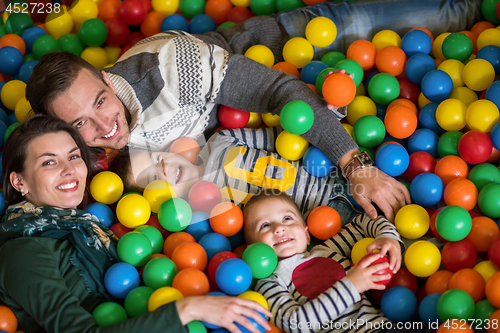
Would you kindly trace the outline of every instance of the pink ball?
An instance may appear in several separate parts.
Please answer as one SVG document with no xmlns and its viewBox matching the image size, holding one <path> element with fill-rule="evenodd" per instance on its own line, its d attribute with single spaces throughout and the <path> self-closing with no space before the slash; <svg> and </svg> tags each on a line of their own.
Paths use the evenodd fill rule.
<svg viewBox="0 0 500 333">
<path fill-rule="evenodd" d="M 222 196 L 220 191 L 217 185 L 209 181 L 201 181 L 192 186 L 189 192 L 188 196 L 188 200 L 191 207 L 194 211 L 202 211 L 208 213 L 210 213 L 214 207 L 222 201 Z"/>
<path fill-rule="evenodd" d="M 471 130 L 464 134 L 460 139 L 458 145 L 458 150 L 461 157 L 467 162 L 473 164 L 477 164 L 486 162 L 491 155 L 493 149 L 493 145 L 489 135 L 475 130 Z"/>
</svg>

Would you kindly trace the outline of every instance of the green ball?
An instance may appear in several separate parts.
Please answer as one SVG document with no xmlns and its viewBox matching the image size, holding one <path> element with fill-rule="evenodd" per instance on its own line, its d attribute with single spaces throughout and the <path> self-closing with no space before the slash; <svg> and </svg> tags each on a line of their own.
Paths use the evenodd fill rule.
<svg viewBox="0 0 500 333">
<path fill-rule="evenodd" d="M 280 123 L 284 130 L 285 130 L 292 134 L 301 135 L 307 132 L 312 127 L 314 120 L 314 113 L 312 109 L 309 104 L 303 101 L 299 100 L 295 100 L 287 103 L 281 110 L 280 115 Z"/>
<path fill-rule="evenodd" d="M 445 38 L 442 45 L 442 50 L 443 54 L 446 59 L 453 59 L 458 60 L 462 62 L 466 61 L 472 55 L 473 47 L 472 42 L 468 36 L 462 33 L 456 32 L 458 33 L 452 33 Z"/>
<path fill-rule="evenodd" d="M 127 314 L 125 310 L 122 306 L 117 303 L 113 302 L 106 302 L 98 305 L 94 310 L 92 314 L 99 327 L 103 327 L 119 323 L 124 321 L 128 319 Z"/>
<path fill-rule="evenodd" d="M 34 53 L 29 53 L 25 54 L 23 58 L 23 62 L 25 63 L 32 60 L 36 60 L 34 55 L 32 54 Z"/>
<path fill-rule="evenodd" d="M 172 198 L 167 200 L 161 204 L 158 210 L 158 219 L 163 228 L 167 230 L 172 232 L 176 232 L 184 230 L 190 223 L 192 216 L 192 211 L 190 206 L 184 199 L 180 198 Z"/>
<path fill-rule="evenodd" d="M 460 156 L 458 149 L 458 143 L 463 134 L 458 131 L 450 131 L 442 134 L 438 141 L 438 153 L 440 157 L 444 157 L 450 155 Z"/>
<path fill-rule="evenodd" d="M 173 279 L 178 272 L 178 270 L 175 264 L 171 259 L 164 257 L 157 257 L 150 260 L 145 266 L 143 272 L 143 280 L 146 285 L 147 286 L 155 290 L 162 287 L 168 286 L 172 286 Z"/>
<path fill-rule="evenodd" d="M 225 22 L 221 24 L 217 27 L 220 28 L 228 28 L 236 24 L 233 22 Z"/>
<path fill-rule="evenodd" d="M 148 225 L 143 225 L 136 228 L 134 230 L 142 233 L 147 236 L 151 243 L 152 247 L 152 253 L 161 253 L 163 249 L 164 241 L 163 237 L 160 231 L 156 228 L 152 226 Z"/>
<path fill-rule="evenodd" d="M 469 212 L 465 209 L 459 206 L 449 205 L 440 210 L 436 218 L 435 226 L 437 231 L 440 236 L 449 241 L 459 241 L 463 239 L 470 233 L 472 226 L 472 220 Z"/>
<path fill-rule="evenodd" d="M 130 291 L 127 295 L 124 301 L 124 307 L 129 317 L 133 318 L 141 314 L 149 312 L 148 307 L 148 302 L 149 298 L 154 291 L 152 288 L 145 286 L 139 286 Z"/>
<path fill-rule="evenodd" d="M 492 164 L 488 163 L 483 163 L 474 166 L 469 172 L 468 179 L 474 183 L 477 188 L 479 192 L 487 185 L 491 183 L 500 183 L 500 171 L 497 167 Z"/>
<path fill-rule="evenodd" d="M 324 83 L 324 77 L 326 74 L 335 70 L 335 68 L 331 67 L 327 67 L 329 68 L 324 69 L 320 72 L 316 78 L 316 82 L 315 84 L 319 94 L 322 96 L 322 87 Z"/>
<path fill-rule="evenodd" d="M 356 87 L 357 87 L 361 84 L 363 80 L 364 74 L 363 68 L 361 66 L 357 61 L 350 59 L 345 59 L 338 61 L 336 65 L 335 64 L 336 69 L 343 69 L 348 73 L 353 75 L 353 78 L 352 78 L 355 83 Z M 399 84 L 398 82 L 398 86 L 399 88 Z M 399 96 L 399 92 L 398 90 L 398 94 Z"/>
<path fill-rule="evenodd" d="M 483 187 L 479 193 L 478 200 L 479 207 L 484 214 L 489 217 L 495 219 L 500 217 L 500 184 L 495 183 L 491 183 Z"/>
<path fill-rule="evenodd" d="M 263 15 L 270 15 L 276 12 L 276 7 L 275 0 L 252 0 L 250 6 L 251 11 L 256 15 L 260 16 Z"/>
<path fill-rule="evenodd" d="M 475 304 L 471 296 L 464 291 L 457 289 L 452 289 L 446 291 L 439 297 L 436 308 L 439 319 L 443 322 L 450 319 L 461 319 L 468 320 L 474 317 Z"/>
<path fill-rule="evenodd" d="M 57 41 L 53 36 L 49 35 L 43 35 L 39 37 L 38 37 L 33 44 L 32 49 L 32 51 L 34 55 L 37 60 L 41 58 L 44 55 L 49 53 L 54 52 L 60 51 L 60 47 L 58 42 Z"/>
<path fill-rule="evenodd" d="M 247 247 L 243 253 L 242 258 L 248 265 L 251 269 L 253 278 L 257 279 L 261 279 L 266 278 L 272 274 L 276 267 L 278 263 L 278 259 L 276 254 L 273 248 L 266 244 L 262 243 L 253 243 Z"/>
<path fill-rule="evenodd" d="M 354 124 L 353 129 L 354 136 L 358 145 L 365 147 L 371 148 L 376 146 L 380 144 L 383 140 L 385 136 L 386 132 L 384 124 L 381 119 L 376 116 L 371 115 L 367 115 L 359 118 Z"/>
<path fill-rule="evenodd" d="M 97 19 L 88 19 L 82 24 L 78 32 L 78 36 L 82 42 L 88 46 L 98 46 L 102 45 L 105 41 L 108 33 L 106 25 L 101 20 Z"/>
<path fill-rule="evenodd" d="M 61 51 L 69 52 L 74 54 L 78 56 L 80 56 L 83 51 L 84 48 L 80 40 L 77 35 L 71 34 L 67 34 L 62 36 L 58 39 L 58 42 L 60 46 Z"/>
<path fill-rule="evenodd" d="M 276 0 L 276 7 L 279 12 L 295 9 L 300 8 L 306 6 L 306 4 L 301 0 Z"/>
<path fill-rule="evenodd" d="M 0 38 L 7 34 L 5 27 L 6 26 L 1 25 L 0 28 Z M 1 19 L 0 21 L 2 21 Z"/>
<path fill-rule="evenodd" d="M 346 56 L 342 53 L 337 51 L 333 51 L 325 54 L 321 59 L 321 61 L 328 65 L 330 67 L 335 67 L 336 64 L 340 61 L 346 59 Z"/>
<path fill-rule="evenodd" d="M 151 243 L 148 237 L 142 233 L 137 231 L 132 231 L 123 235 L 119 240 L 117 246 L 117 251 L 119 259 L 132 265 L 135 267 L 139 267 L 145 264 L 150 258 L 152 254 L 152 248 Z"/>
<path fill-rule="evenodd" d="M 487 299 L 484 299 L 476 303 L 475 307 L 474 318 L 479 325 L 478 329 L 479 328 L 485 328 L 486 324 L 487 324 L 486 320 L 491 316 L 491 314 L 497 310 L 497 308 L 492 305 L 491 304 Z"/>
<path fill-rule="evenodd" d="M 496 9 L 497 7 L 498 0 L 483 0 L 481 3 L 481 12 L 484 18 L 488 21 L 496 25 L 500 24 L 500 20 L 498 17 Z"/>
<path fill-rule="evenodd" d="M 371 97 L 373 101 L 379 104 L 385 105 L 389 104 L 394 100 L 398 98 L 400 93 L 400 86 L 398 80 L 393 76 L 387 73 L 380 73 L 373 76 L 370 80 L 367 88 L 369 96 Z"/>
<path fill-rule="evenodd" d="M 31 27 L 33 27 L 33 21 L 29 15 L 25 13 L 13 13 L 13 14 L 9 16 L 5 25 L 5 31 L 9 34 L 16 34 L 20 36 L 21 36 L 23 32 L 27 29 Z"/>
<path fill-rule="evenodd" d="M 189 332 L 190 333 L 207 333 L 207 328 L 199 321 L 195 320 L 193 321 L 192 321 L 187 324 L 187 328 Z"/>
<path fill-rule="evenodd" d="M 19 121 L 8 126 L 4 134 L 4 142 L 6 142 L 11 133 L 19 126 L 22 124 Z"/>
<path fill-rule="evenodd" d="M 199 14 L 203 14 L 204 12 L 206 0 L 182 0 L 179 7 L 180 11 L 185 18 L 189 20 L 193 18 L 195 16 Z"/>
</svg>

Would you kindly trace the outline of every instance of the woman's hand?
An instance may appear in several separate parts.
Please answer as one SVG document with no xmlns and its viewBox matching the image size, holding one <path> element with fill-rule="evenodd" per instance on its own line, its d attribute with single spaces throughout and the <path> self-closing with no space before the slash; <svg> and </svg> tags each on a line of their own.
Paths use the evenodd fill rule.
<svg viewBox="0 0 500 333">
<path fill-rule="evenodd" d="M 344 74 L 348 75 L 352 80 L 353 76 L 354 75 L 347 73 L 346 73 L 345 69 L 337 69 L 335 70 L 334 70 L 325 74 L 323 77 L 323 82 L 330 76 L 336 73 Z M 327 106 L 329 110 L 334 110 L 332 109 L 336 108 L 338 107 L 331 104 L 327 104 Z"/>
<path fill-rule="evenodd" d="M 271 329 L 268 323 L 257 311 L 268 317 L 272 316 L 271 312 L 255 301 L 248 300 L 236 297 L 216 296 L 197 296 L 195 297 L 188 297 L 176 302 L 179 317 L 183 325 L 193 320 L 204 321 L 211 324 L 221 326 L 233 333 L 239 333 L 241 332 L 235 324 L 235 322 L 246 328 L 251 332 L 261 333 L 246 317 L 251 318 L 267 330 Z"/>
<path fill-rule="evenodd" d="M 373 275 L 378 271 L 386 268 L 390 265 L 386 262 L 370 266 L 373 262 L 382 257 L 384 255 L 378 254 L 370 256 L 351 268 L 346 276 L 351 282 L 355 287 L 360 294 L 370 289 L 383 290 L 386 288 L 385 285 L 378 284 L 374 282 L 376 282 L 390 279 L 391 278 L 390 274 L 378 275 Z"/>
</svg>

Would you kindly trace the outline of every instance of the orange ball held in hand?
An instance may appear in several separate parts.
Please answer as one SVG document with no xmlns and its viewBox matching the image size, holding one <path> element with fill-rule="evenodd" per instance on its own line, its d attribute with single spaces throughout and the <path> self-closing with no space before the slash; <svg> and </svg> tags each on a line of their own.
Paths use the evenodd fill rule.
<svg viewBox="0 0 500 333">
<path fill-rule="evenodd" d="M 334 209 L 328 206 L 320 206 L 312 210 L 307 219 L 307 225 L 310 232 L 313 236 L 321 240 L 326 240 L 336 235 L 340 230 L 342 226 L 341 218 L 338 212 Z"/>
<path fill-rule="evenodd" d="M 169 152 L 177 154 L 182 156 L 191 162 L 191 163 L 196 165 L 198 155 L 200 151 L 200 147 L 198 143 L 194 139 L 187 137 L 182 137 L 177 139 L 172 143 L 170 147 Z"/>
<path fill-rule="evenodd" d="M 323 96 L 328 103 L 337 107 L 342 107 L 352 102 L 356 95 L 356 87 L 355 83 L 348 75 L 339 73 L 335 73 L 327 77 L 323 85 L 322 90 Z"/>
<path fill-rule="evenodd" d="M 210 214 L 210 224 L 214 232 L 219 233 L 227 237 L 232 236 L 239 232 L 243 225 L 243 214 L 241 210 L 238 206 L 233 203 L 229 202 L 223 202 L 216 205 L 212 210 Z"/>
</svg>

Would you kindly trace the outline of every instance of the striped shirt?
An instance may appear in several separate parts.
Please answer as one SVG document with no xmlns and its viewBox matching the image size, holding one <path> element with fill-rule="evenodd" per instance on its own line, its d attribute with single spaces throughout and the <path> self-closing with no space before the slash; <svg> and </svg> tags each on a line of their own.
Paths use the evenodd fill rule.
<svg viewBox="0 0 500 333">
<path fill-rule="evenodd" d="M 350 260 L 352 248 L 357 241 L 367 237 L 397 239 L 403 245 L 394 225 L 381 216 L 374 221 L 364 214 L 359 216 L 341 230 L 337 235 L 321 244 L 314 247 L 311 251 L 281 260 L 276 269 L 270 277 L 258 281 L 255 290 L 263 295 L 267 300 L 273 316 L 271 320 L 276 326 L 287 332 L 373 332 L 378 330 L 382 321 L 389 321 L 383 315 L 382 311 L 374 308 L 364 294 L 359 294 L 354 286 L 344 274 L 349 271 L 351 265 Z"/>
</svg>

